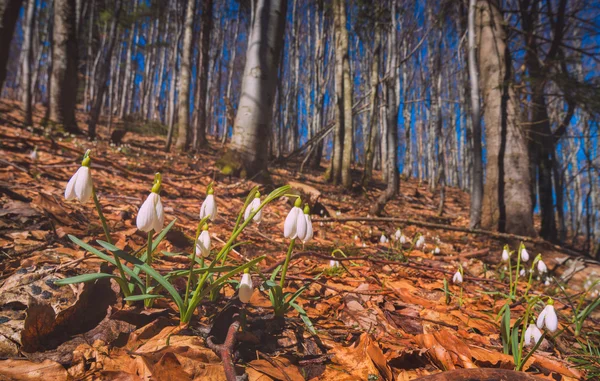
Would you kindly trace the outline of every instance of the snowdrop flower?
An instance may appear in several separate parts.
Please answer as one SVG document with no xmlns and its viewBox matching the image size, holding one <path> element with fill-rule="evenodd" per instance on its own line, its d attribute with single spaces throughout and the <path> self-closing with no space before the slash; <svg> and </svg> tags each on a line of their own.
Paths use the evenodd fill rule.
<svg viewBox="0 0 600 381">
<path fill-rule="evenodd" d="M 250 275 L 246 270 L 243 275 L 240 283 L 239 288 L 238 294 L 239 298 L 242 303 L 248 303 L 254 291 L 253 286 L 252 280 Z"/>
<path fill-rule="evenodd" d="M 354 238 L 357 242 L 359 239 L 358 235 L 355 235 Z"/>
<path fill-rule="evenodd" d="M 537 268 L 539 273 L 542 274 L 546 273 L 548 270 L 546 264 L 540 259 L 537 264 Z"/>
<path fill-rule="evenodd" d="M 91 161 L 88 150 L 85 154 L 81 166 L 71 178 L 68 183 L 65 190 L 65 200 L 72 200 L 76 198 L 81 202 L 84 203 L 88 201 L 92 195 L 93 191 L 93 185 L 89 166 Z"/>
<path fill-rule="evenodd" d="M 417 247 L 415 248 L 422 249 L 420 248 L 424 247 L 425 241 L 425 237 L 422 235 L 420 235 L 415 245 Z"/>
<path fill-rule="evenodd" d="M 260 193 L 256 192 L 255 198 L 249 203 L 245 211 L 244 216 L 244 220 L 247 220 L 253 211 L 257 211 L 253 218 L 253 221 L 259 224 L 262 218 L 262 209 L 258 210 L 261 203 L 260 197 Z"/>
<path fill-rule="evenodd" d="M 204 224 L 201 234 L 198 237 L 196 244 L 196 255 L 202 255 L 202 257 L 207 257 L 210 253 L 211 240 L 207 224 Z"/>
<path fill-rule="evenodd" d="M 400 229 L 398 228 L 395 233 L 394 237 L 396 241 L 400 240 L 401 236 L 402 238 L 402 233 Z"/>
<path fill-rule="evenodd" d="M 380 243 L 383 244 L 387 243 L 388 241 L 387 237 L 382 233 L 380 239 Z"/>
<path fill-rule="evenodd" d="M 340 266 L 339 261 L 334 260 L 332 259 L 329 264 L 330 268 L 336 268 Z"/>
<path fill-rule="evenodd" d="M 284 225 L 284 238 L 294 239 L 298 237 L 302 238 L 306 236 L 306 219 L 302 210 L 300 207 L 302 201 L 299 196 L 295 201 L 294 205 L 288 214 L 285 220 Z"/>
<path fill-rule="evenodd" d="M 549 286 L 551 282 L 550 281 L 549 279 L 546 279 L 544 283 L 545 286 Z"/>
<path fill-rule="evenodd" d="M 34 149 L 29 155 L 30 159 L 34 160 L 32 161 L 37 161 L 39 157 L 38 155 L 37 148 L 38 147 L 34 147 Z"/>
<path fill-rule="evenodd" d="M 555 311 L 553 306 L 554 302 L 551 298 L 549 298 L 547 304 L 542 311 L 538 317 L 537 322 L 537 326 L 540 330 L 546 327 L 549 331 L 554 332 L 558 329 L 558 319 Z"/>
<path fill-rule="evenodd" d="M 207 191 L 207 196 L 201 206 L 200 213 L 200 220 L 208 216 L 211 221 L 214 221 L 217 215 L 217 207 L 214 196 L 214 191 L 211 184 Z"/>
<path fill-rule="evenodd" d="M 519 273 L 519 274 L 520 277 L 524 277 L 526 275 L 526 271 L 525 269 L 521 269 Z"/>
<path fill-rule="evenodd" d="M 524 262 L 528 262 L 529 258 L 529 254 L 524 246 L 522 247 L 521 256 L 521 260 Z"/>
<path fill-rule="evenodd" d="M 459 267 L 459 268 L 452 278 L 452 282 L 455 284 L 461 284 L 463 281 L 462 271 L 462 267 Z"/>
<path fill-rule="evenodd" d="M 402 235 L 401 235 L 400 239 L 400 243 L 403 244 L 404 244 L 408 241 L 407 240 L 406 236 Z"/>
<path fill-rule="evenodd" d="M 509 258 L 509 253 L 507 249 L 505 247 L 502 252 L 502 254 L 501 258 L 503 262 L 508 262 Z"/>
<path fill-rule="evenodd" d="M 440 253 L 440 249 L 437 245 L 434 250 L 435 255 L 436 254 L 439 254 Z"/>
<path fill-rule="evenodd" d="M 542 332 L 540 330 L 536 325 L 532 323 L 528 327 L 525 332 L 524 338 L 524 342 L 525 346 L 533 346 L 537 344 L 540 340 L 542 336 Z"/>
<path fill-rule="evenodd" d="M 164 212 L 159 193 L 161 186 L 161 176 L 159 172 L 155 176 L 155 182 L 149 195 L 140 208 L 137 216 L 136 223 L 138 229 L 145 232 L 149 232 L 153 230 L 156 232 L 161 231 L 164 223 Z"/>
<path fill-rule="evenodd" d="M 311 240 L 313 236 L 313 232 L 312 223 L 310 215 L 310 209 L 308 205 L 305 205 L 302 215 L 305 221 L 306 228 L 304 233 L 303 236 L 299 230 L 298 233 L 298 238 L 302 240 L 303 243 L 306 243 Z"/>
</svg>

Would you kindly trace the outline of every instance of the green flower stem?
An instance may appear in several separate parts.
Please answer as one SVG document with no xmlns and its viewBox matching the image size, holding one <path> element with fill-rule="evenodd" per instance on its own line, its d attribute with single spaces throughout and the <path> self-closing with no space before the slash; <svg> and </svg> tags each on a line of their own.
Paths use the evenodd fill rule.
<svg viewBox="0 0 600 381">
<path fill-rule="evenodd" d="M 154 230 L 152 228 L 152 230 L 148 232 L 147 239 L 147 249 L 146 264 L 149 266 L 153 265 L 152 264 L 152 239 Z M 146 273 L 145 282 L 145 288 L 146 288 L 145 292 L 147 293 L 151 285 L 151 278 L 152 277 L 147 274 Z M 149 308 L 151 307 L 153 303 L 153 299 L 146 299 L 144 302 L 145 306 Z"/>
<path fill-rule="evenodd" d="M 286 256 L 285 262 L 284 263 L 280 280 L 280 287 L 283 289 L 285 281 L 285 278 L 288 268 L 291 257 L 292 252 L 295 245 L 295 241 L 296 239 L 295 238 L 291 240 Z"/>
<path fill-rule="evenodd" d="M 509 251 L 508 262 L 509 281 L 510 289 L 511 292 L 510 293 L 512 297 L 513 276 L 512 275 L 512 264 L 510 252 Z"/>
<path fill-rule="evenodd" d="M 196 258 L 196 247 L 203 224 L 204 225 L 206 218 L 201 220 L 197 227 L 195 239 L 194 243 L 192 247 L 192 255 L 189 272 L 188 279 L 186 286 L 184 301 L 184 306 L 187 308 L 188 301 L 189 297 L 189 293 L 191 285 L 193 273 L 193 270 Z M 204 257 L 202 257 L 202 267 L 204 267 Z"/>
<path fill-rule="evenodd" d="M 520 266 L 521 258 L 522 245 L 521 243 L 517 252 L 517 264 L 515 272 L 514 290 L 511 290 L 511 296 L 513 300 L 515 299 L 517 290 L 519 275 Z"/>
<path fill-rule="evenodd" d="M 92 195 L 96 210 L 101 221 L 102 226 L 107 240 L 110 244 L 113 244 L 109 231 L 107 222 L 105 217 L 102 211 L 101 204 L 100 204 L 94 187 L 92 187 Z M 123 267 L 119 257 L 117 255 L 113 254 L 117 268 L 120 274 L 122 280 L 126 283 L 127 281 Z M 130 292 L 129 287 L 121 287 L 125 297 L 130 296 Z"/>
</svg>

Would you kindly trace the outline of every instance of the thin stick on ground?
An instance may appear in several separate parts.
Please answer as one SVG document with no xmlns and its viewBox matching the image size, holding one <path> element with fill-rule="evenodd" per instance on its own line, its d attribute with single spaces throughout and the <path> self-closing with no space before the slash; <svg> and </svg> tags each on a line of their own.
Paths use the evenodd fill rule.
<svg viewBox="0 0 600 381">
<path fill-rule="evenodd" d="M 223 344 L 214 344 L 214 336 L 208 337 L 206 341 L 207 346 L 216 353 L 223 362 L 223 365 L 227 381 L 236 381 L 237 377 L 233 357 L 234 348 L 237 342 L 237 333 L 241 325 L 238 313 L 233 316 L 234 320 L 228 330 L 226 338 Z"/>
</svg>

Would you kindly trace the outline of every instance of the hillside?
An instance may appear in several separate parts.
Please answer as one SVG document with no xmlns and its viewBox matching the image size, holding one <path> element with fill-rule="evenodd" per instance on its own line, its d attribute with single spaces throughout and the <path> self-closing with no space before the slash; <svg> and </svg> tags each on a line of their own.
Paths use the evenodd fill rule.
<svg viewBox="0 0 600 381">
<path fill-rule="evenodd" d="M 444 213 L 438 217 L 439 195 L 414 179 L 401 179 L 401 195 L 387 205 L 384 217 L 398 220 L 381 220 L 368 215 L 369 208 L 385 186 L 380 178 L 367 189 L 356 189 L 351 195 L 325 182 L 321 171 L 298 172 L 299 160 L 271 166 L 272 187 L 219 174 L 215 166 L 222 144 L 211 140 L 210 149 L 191 155 L 164 152 L 164 138 L 128 132 L 119 146 L 109 144 L 106 126 L 99 128 L 99 141 L 91 143 L 82 136 L 62 136 L 46 133 L 39 125 L 43 110 L 36 109 L 33 129 L 20 128 L 21 113 L 17 102 L 0 102 L 0 247 L 0 379 L 37 379 L 34 372 L 52 380 L 85 379 L 225 380 L 221 356 L 234 356 L 239 375 L 244 371 L 250 380 L 409 380 L 430 375 L 453 378 L 445 369 L 493 368 L 511 379 L 586 379 L 586 369 L 576 367 L 578 360 L 590 361 L 597 372 L 600 366 L 584 349 L 586 338 L 597 341 L 598 312 L 586 319 L 581 336 L 574 337 L 572 301 L 577 302 L 586 281 L 600 273 L 599 265 L 535 238 L 524 243 L 532 259 L 540 253 L 550 272 L 547 284 L 534 272 L 530 297 L 541 296 L 533 317 L 537 316 L 549 295 L 559 316 L 559 331 L 546 336 L 536 353 L 524 364 L 520 378 L 507 371 L 514 368 L 513 356 L 504 353 L 497 315 L 504 304 L 509 280 L 500 258 L 504 244 L 517 251 L 521 240 L 515 236 L 468 233 L 469 194 L 447 187 Z M 199 212 L 209 185 L 212 181 L 219 215 L 209 226 L 213 249 L 220 250 L 226 242 L 249 191 L 256 185 L 263 196 L 288 183 L 312 205 L 314 238 L 305 245 L 298 244 L 289 265 L 287 291 L 308 287 L 298 300 L 317 332 L 313 335 L 294 308 L 283 319 L 274 318 L 267 291 L 260 290 L 261 276 L 253 274 L 255 291 L 246 307 L 238 301 L 233 284 L 226 285 L 213 301 L 203 300 L 189 326 L 180 326 L 176 305 L 167 298 L 156 299 L 152 308 L 144 308 L 141 302 L 125 305 L 116 283 L 105 280 L 59 287 L 54 280 L 106 269 L 103 261 L 71 242 L 70 234 L 97 248 L 104 234 L 92 202 L 65 201 L 65 185 L 78 168 L 86 149 L 91 149 L 91 175 L 115 245 L 131 253 L 146 246 L 146 236 L 135 227 L 138 210 L 151 190 L 155 172 L 161 172 L 165 224 L 177 220 L 154 254 L 153 267 L 163 274 L 174 269 L 188 269 Z M 228 261 L 236 265 L 265 254 L 256 267 L 267 276 L 285 258 L 289 240 L 283 238 L 284 220 L 294 200 L 283 196 L 265 207 L 260 224 L 251 224 L 236 240 L 246 243 L 233 249 Z M 222 352 L 210 350 L 211 342 L 222 343 L 234 321 L 243 326 L 234 346 Z M 512 324 L 526 311 L 527 303 L 517 297 L 510 305 Z M 408 243 L 381 242 L 381 235 L 391 238 L 400 228 Z M 465 271 L 462 286 L 451 282 L 460 264 Z M 344 266 L 329 269 L 332 252 Z M 527 277 L 518 282 L 519 295 L 527 289 Z M 185 279 L 177 279 L 173 287 L 183 293 Z M 418 249 L 412 244 L 422 234 L 426 245 Z M 35 147 L 38 159 L 29 157 Z"/>
</svg>

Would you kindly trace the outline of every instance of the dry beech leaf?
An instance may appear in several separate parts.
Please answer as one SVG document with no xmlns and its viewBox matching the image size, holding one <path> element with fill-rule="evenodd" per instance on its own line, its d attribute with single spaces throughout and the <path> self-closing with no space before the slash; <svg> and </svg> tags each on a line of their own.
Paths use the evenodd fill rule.
<svg viewBox="0 0 600 381">
<path fill-rule="evenodd" d="M 67 370 L 60 364 L 50 360 L 46 360 L 40 363 L 36 363 L 26 360 L 15 360 L 10 359 L 6 360 L 0 361 L 0 379 L 15 381 L 32 381 L 45 380 L 60 381 L 69 379 Z"/>
<path fill-rule="evenodd" d="M 248 363 L 248 366 L 254 369 L 254 370 L 275 380 L 290 381 L 304 381 L 304 378 L 296 366 L 291 363 L 290 360 L 284 357 L 275 357 L 270 359 L 280 367 L 278 367 L 263 359 L 254 360 Z"/>
</svg>

